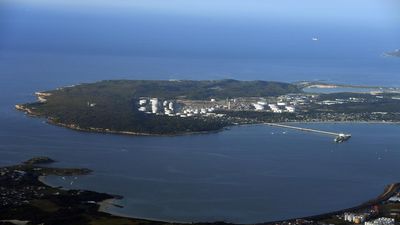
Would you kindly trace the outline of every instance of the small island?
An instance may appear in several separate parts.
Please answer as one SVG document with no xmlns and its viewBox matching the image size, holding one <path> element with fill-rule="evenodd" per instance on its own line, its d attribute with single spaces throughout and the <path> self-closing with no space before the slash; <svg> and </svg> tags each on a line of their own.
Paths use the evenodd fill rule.
<svg viewBox="0 0 400 225">
<path fill-rule="evenodd" d="M 398 49 L 392 52 L 388 52 L 384 54 L 387 56 L 400 57 L 400 49 Z"/>
<path fill-rule="evenodd" d="M 76 85 L 37 93 L 38 102 L 15 105 L 17 109 L 23 111 L 32 116 L 45 117 L 49 123 L 81 131 L 98 132 L 138 135 L 176 135 L 219 131 L 229 126 L 245 124 L 295 122 L 400 122 L 400 90 L 393 88 L 375 88 L 374 91 L 357 93 L 350 92 L 334 93 L 312 93 L 304 92 L 303 88 L 312 87 L 330 88 L 338 85 L 318 83 L 313 82 L 287 83 L 264 81 L 248 81 L 226 80 L 198 81 L 174 80 L 166 81 L 144 80 L 110 80 L 93 83 Z M 354 89 L 366 87 L 348 86 Z"/>
</svg>

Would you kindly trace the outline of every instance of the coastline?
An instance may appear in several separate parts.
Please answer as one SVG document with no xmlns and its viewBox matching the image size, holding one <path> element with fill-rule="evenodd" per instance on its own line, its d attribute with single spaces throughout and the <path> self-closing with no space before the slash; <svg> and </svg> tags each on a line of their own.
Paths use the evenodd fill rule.
<svg viewBox="0 0 400 225">
<path fill-rule="evenodd" d="M 99 206 L 99 207 L 98 211 L 108 213 L 110 213 L 109 208 L 114 206 L 114 204 L 117 199 L 115 198 L 109 198 L 111 199 L 107 199 L 97 203 Z"/>
<path fill-rule="evenodd" d="M 162 137 L 171 137 L 208 134 L 218 133 L 229 129 L 233 127 L 241 126 L 254 125 L 261 125 L 265 122 L 259 122 L 236 124 L 232 124 L 224 127 L 218 130 L 203 131 L 195 132 L 187 132 L 172 134 L 162 134 L 144 133 L 128 131 L 119 131 L 100 128 L 82 128 L 75 124 L 68 124 L 60 123 L 56 122 L 50 118 L 42 116 L 32 112 L 31 110 L 21 105 L 16 105 L 15 108 L 20 111 L 22 111 L 26 114 L 32 117 L 44 118 L 46 122 L 51 125 L 62 127 L 81 132 L 107 134 L 125 135 L 132 136 Z M 400 124 L 400 122 L 392 121 L 337 121 L 333 121 L 296 121 L 280 122 L 280 124 L 392 124 L 396 125 Z"/>
<path fill-rule="evenodd" d="M 218 133 L 225 130 L 232 126 L 227 126 L 217 130 L 204 131 L 192 132 L 185 132 L 173 134 L 164 134 L 146 133 L 127 131 L 119 131 L 100 128 L 96 128 L 92 127 L 87 129 L 88 128 L 82 128 L 75 124 L 68 124 L 56 122 L 50 118 L 38 114 L 33 112 L 29 109 L 21 105 L 18 104 L 14 106 L 18 111 L 22 111 L 27 115 L 31 117 L 39 118 L 43 118 L 46 123 L 56 126 L 70 129 L 75 131 L 91 133 L 108 134 L 126 135 L 133 136 L 167 137 L 183 136 L 194 135 L 208 134 L 213 133 Z"/>
<path fill-rule="evenodd" d="M 327 219 L 334 216 L 343 214 L 346 212 L 352 212 L 362 210 L 382 203 L 390 198 L 400 191 L 400 183 L 394 183 L 388 185 L 384 188 L 383 192 L 379 194 L 376 198 L 370 199 L 358 205 L 346 208 L 324 213 L 308 216 L 272 221 L 261 222 L 256 224 L 263 225 L 267 225 L 289 223 L 293 223 L 300 220 L 311 221 L 318 221 L 322 220 Z M 116 213 L 111 210 L 112 207 L 119 207 L 115 202 L 120 197 L 114 196 L 116 197 L 106 199 L 96 203 L 99 206 L 97 211 L 109 214 L 113 216 L 121 217 L 129 219 L 137 220 L 141 220 L 152 221 L 160 223 L 197 224 L 196 222 L 180 221 L 173 221 L 159 220 L 156 218 L 141 218 L 126 214 L 122 214 Z M 38 180 L 44 184 L 54 188 L 60 188 L 47 184 L 44 180 L 44 176 L 39 176 Z M 208 224 L 219 223 L 216 221 L 209 221 Z M 236 224 L 234 223 L 222 223 L 225 224 Z"/>
<path fill-rule="evenodd" d="M 347 211 L 358 210 L 369 207 L 375 204 L 379 204 L 386 200 L 396 191 L 400 191 L 400 183 L 388 185 L 389 188 L 377 197 L 354 207 L 339 210 L 331 212 L 298 218 L 287 219 L 283 220 L 266 222 L 259 224 L 269 224 L 282 223 L 290 221 L 295 221 L 300 219 L 305 220 L 320 220 L 340 214 L 342 214 Z M 83 129 L 74 125 L 63 124 L 54 122 L 49 118 L 47 118 L 47 123 L 57 126 L 63 127 L 78 131 L 85 132 L 128 135 L 135 136 L 175 136 L 190 135 L 214 133 L 229 129 L 229 128 L 239 126 L 246 126 L 263 125 L 263 122 L 258 122 L 234 124 L 217 131 L 191 132 L 182 134 L 164 135 L 140 133 L 121 131 L 115 131 L 100 129 Z M 115 202 L 118 198 L 114 197 L 96 203 L 98 206 L 98 212 L 106 213 L 115 216 L 138 220 L 142 220 L 157 221 L 157 219 L 149 218 L 143 218 L 120 214 L 112 212 L 111 208 L 116 206 Z M 376 121 L 295 121 L 291 122 L 282 122 L 285 124 L 358 124 L 391 124 L 398 125 L 400 122 Z M 25 107 L 15 107 L 21 111 L 25 111 L 27 115 L 34 117 L 42 117 L 23 108 Z M 165 223 L 179 223 L 183 224 L 192 222 L 170 221 L 158 221 Z M 37 179 L 44 184 L 48 185 L 44 180 L 46 176 L 41 176 Z M 61 187 L 52 187 L 58 189 Z"/>
<path fill-rule="evenodd" d="M 88 190 L 72 189 L 66 189 L 60 186 L 56 187 L 45 182 L 45 177 L 49 175 L 62 176 L 78 176 L 88 174 L 88 169 L 65 168 L 45 167 L 35 164 L 40 163 L 36 160 L 30 160 L 23 164 L 0 168 L 3 171 L 1 176 L 7 176 L 12 177 L 13 171 L 17 171 L 22 176 L 27 176 L 26 179 L 17 179 L 14 181 L 21 181 L 18 187 L 27 190 L 35 189 L 40 190 L 44 190 L 43 195 L 39 193 L 35 198 L 28 197 L 28 202 L 43 201 L 48 201 L 55 198 L 61 197 L 58 201 L 75 196 L 74 201 L 58 207 L 89 207 L 85 215 L 95 218 L 101 217 L 105 220 L 120 221 L 129 221 L 125 224 L 134 224 L 145 221 L 154 224 L 236 224 L 234 223 L 212 221 L 208 222 L 174 221 L 160 220 L 156 218 L 142 218 L 124 214 L 113 213 L 111 207 L 120 207 L 115 202 L 120 196 L 104 193 L 100 193 Z M 382 192 L 374 198 L 360 204 L 347 208 L 319 214 L 308 216 L 256 223 L 257 224 L 292 224 L 301 221 L 321 222 L 332 219 L 338 219 L 345 213 L 356 213 L 361 211 L 365 211 L 377 206 L 384 208 L 388 206 L 388 199 L 400 193 L 400 183 L 393 183 L 386 186 Z M 21 219 L 18 213 L 14 217 L 5 219 Z M 6 198 L 13 198 L 14 195 L 7 195 Z M 34 189 L 30 187 L 31 184 L 36 185 Z M 10 207 L 11 210 L 19 205 Z M 34 163 L 29 164 L 25 163 L 31 161 Z M 35 219 L 29 217 L 27 219 Z"/>
<path fill-rule="evenodd" d="M 400 183 L 394 183 L 386 186 L 384 190 L 380 195 L 373 199 L 368 200 L 365 202 L 353 207 L 338 210 L 331 212 L 324 213 L 311 216 L 302 217 L 298 218 L 293 218 L 291 219 L 274 221 L 263 223 L 261 224 L 274 224 L 286 222 L 294 222 L 298 220 L 310 220 L 315 221 L 326 219 L 330 217 L 343 214 L 346 212 L 352 212 L 362 210 L 379 204 L 385 201 L 386 201 L 396 193 L 400 191 Z"/>
</svg>

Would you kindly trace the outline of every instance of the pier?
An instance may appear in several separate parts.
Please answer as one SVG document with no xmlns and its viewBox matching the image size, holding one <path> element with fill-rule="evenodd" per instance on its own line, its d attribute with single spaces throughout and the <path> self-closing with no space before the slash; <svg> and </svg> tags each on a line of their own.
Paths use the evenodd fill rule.
<svg viewBox="0 0 400 225">
<path fill-rule="evenodd" d="M 292 129 L 307 132 L 317 133 L 321 134 L 333 136 L 335 137 L 334 141 L 340 143 L 348 140 L 351 136 L 351 134 L 339 133 L 332 132 L 319 130 L 307 128 L 298 127 L 294 126 L 287 125 L 274 123 L 263 123 L 270 126 L 274 126 L 276 127 Z"/>
</svg>

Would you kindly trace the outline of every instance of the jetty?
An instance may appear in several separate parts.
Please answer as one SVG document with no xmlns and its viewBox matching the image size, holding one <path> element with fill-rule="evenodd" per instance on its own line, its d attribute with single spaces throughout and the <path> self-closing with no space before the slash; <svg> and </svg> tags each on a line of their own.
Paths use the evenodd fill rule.
<svg viewBox="0 0 400 225">
<path fill-rule="evenodd" d="M 273 123 L 263 123 L 270 126 L 285 128 L 297 130 L 307 132 L 317 133 L 326 135 L 335 136 L 334 141 L 338 143 L 341 143 L 350 139 L 351 138 L 351 134 L 339 133 L 332 132 L 319 130 L 307 128 L 298 127 L 289 125 Z"/>
</svg>

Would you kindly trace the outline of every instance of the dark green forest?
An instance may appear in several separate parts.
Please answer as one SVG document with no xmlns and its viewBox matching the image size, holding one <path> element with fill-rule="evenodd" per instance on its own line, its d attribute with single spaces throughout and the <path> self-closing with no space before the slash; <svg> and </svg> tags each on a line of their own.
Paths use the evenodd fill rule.
<svg viewBox="0 0 400 225">
<path fill-rule="evenodd" d="M 186 99 L 203 100 L 213 98 L 221 99 L 248 96 L 254 97 L 261 96 L 275 96 L 292 92 L 301 92 L 296 86 L 285 83 L 258 81 L 243 81 L 229 80 L 207 81 L 160 81 L 138 80 L 116 80 L 112 81 L 105 81 L 89 84 L 85 84 L 49 91 L 52 95 L 47 98 L 47 103 L 36 103 L 26 104 L 25 107 L 30 109 L 34 114 L 48 118 L 52 122 L 61 124 L 76 125 L 83 129 L 95 128 L 151 134 L 174 134 L 220 130 L 231 123 L 221 119 L 206 117 L 182 118 L 148 114 L 138 111 L 136 104 L 140 96 L 155 97 L 166 99 L 175 99 L 182 98 Z M 96 107 L 88 107 L 88 103 L 95 103 Z"/>
</svg>

